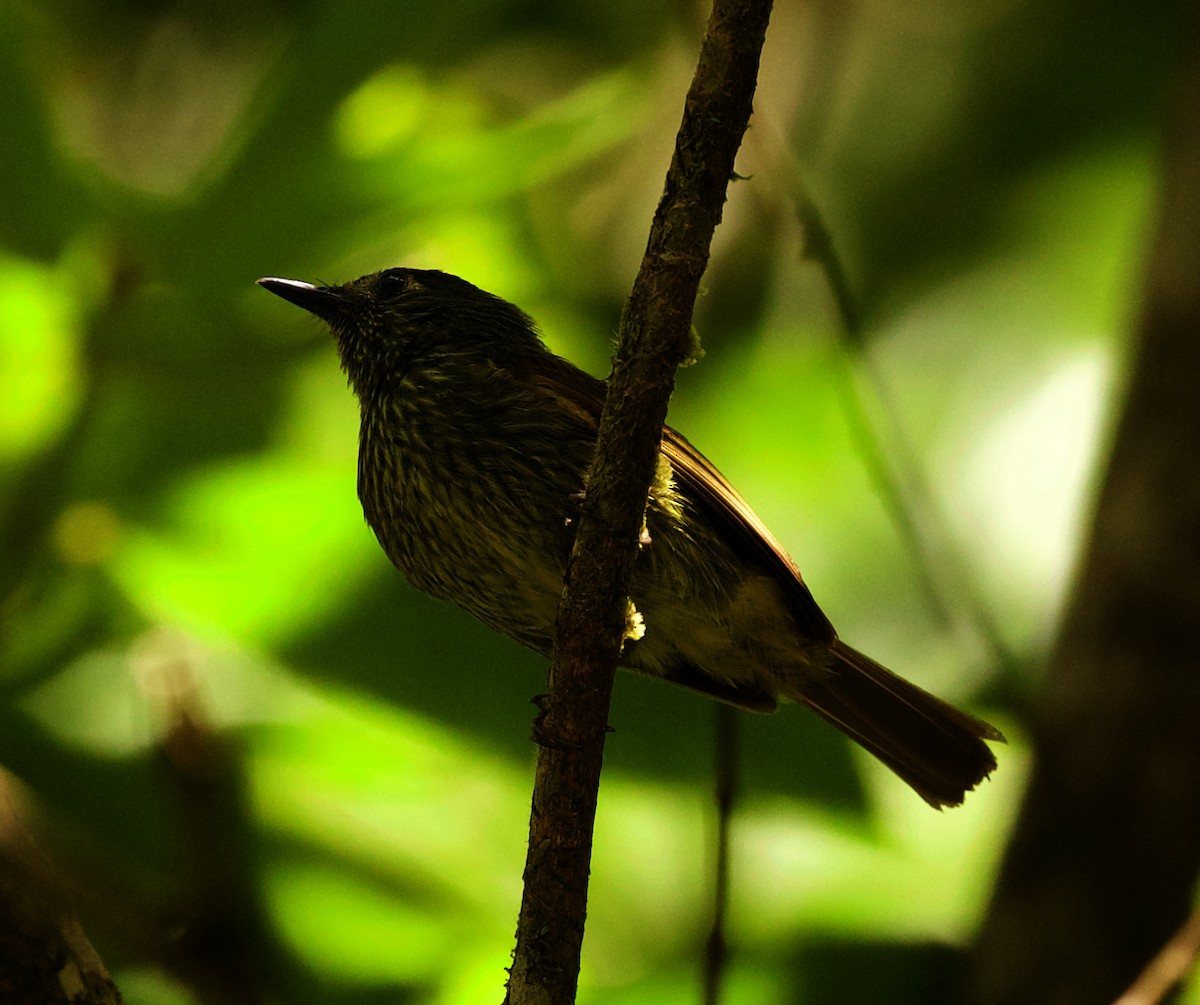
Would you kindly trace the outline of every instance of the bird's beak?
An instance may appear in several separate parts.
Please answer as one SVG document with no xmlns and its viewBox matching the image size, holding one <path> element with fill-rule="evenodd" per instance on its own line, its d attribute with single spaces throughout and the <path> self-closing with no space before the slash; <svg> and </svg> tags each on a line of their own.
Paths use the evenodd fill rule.
<svg viewBox="0 0 1200 1005">
<path fill-rule="evenodd" d="M 346 307 L 345 299 L 340 290 L 333 288 L 318 287 L 302 281 L 289 279 L 268 277 L 258 279 L 257 284 L 297 306 L 327 321 L 344 312 Z"/>
</svg>

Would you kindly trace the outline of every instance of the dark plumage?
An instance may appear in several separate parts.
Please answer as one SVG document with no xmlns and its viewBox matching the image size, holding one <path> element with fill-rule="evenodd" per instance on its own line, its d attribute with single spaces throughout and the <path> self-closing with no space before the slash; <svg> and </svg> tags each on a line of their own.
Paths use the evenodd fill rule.
<svg viewBox="0 0 1200 1005">
<path fill-rule="evenodd" d="M 529 317 L 512 305 L 444 272 L 395 268 L 329 288 L 283 279 L 259 279 L 262 286 L 327 321 L 361 409 L 358 490 L 366 518 L 388 556 L 415 587 L 453 601 L 493 628 L 544 655 L 550 652 L 564 569 L 572 540 L 571 507 L 589 469 L 605 385 L 547 350 Z M 630 599 L 645 621 L 644 637 L 626 642 L 622 663 L 628 668 L 667 679 L 748 710 L 773 711 L 781 698 L 805 704 L 881 759 L 933 806 L 954 805 L 997 765 L 984 740 L 1002 741 L 999 731 L 905 681 L 842 642 L 814 601 L 793 562 L 724 477 L 685 438 L 667 426 L 645 518 L 649 541 L 637 558 Z"/>
</svg>

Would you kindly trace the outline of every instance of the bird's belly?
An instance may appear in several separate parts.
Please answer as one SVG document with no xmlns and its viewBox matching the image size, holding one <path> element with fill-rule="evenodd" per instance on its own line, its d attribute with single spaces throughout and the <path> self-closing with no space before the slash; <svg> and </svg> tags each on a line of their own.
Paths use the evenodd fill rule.
<svg viewBox="0 0 1200 1005">
<path fill-rule="evenodd" d="M 562 566 L 550 560 L 551 549 L 532 532 L 536 529 L 501 517 L 485 508 L 408 506 L 398 497 L 396 510 L 386 520 L 376 520 L 368 510 L 366 515 L 387 555 L 413 586 L 433 596 L 454 602 L 490 627 L 543 654 L 550 653 L 563 573 Z"/>
</svg>

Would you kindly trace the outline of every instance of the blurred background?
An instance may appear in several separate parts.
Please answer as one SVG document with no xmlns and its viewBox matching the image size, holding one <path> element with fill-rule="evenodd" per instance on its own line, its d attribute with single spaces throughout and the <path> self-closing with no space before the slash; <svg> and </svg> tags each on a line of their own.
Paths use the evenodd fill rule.
<svg viewBox="0 0 1200 1005">
<path fill-rule="evenodd" d="M 708 7 L 700 3 L 303 0 L 299 3 L 7 0 L 0 38 L 0 191 L 0 760 L 7 797 L 36 834 L 130 1005 L 253 1001 L 495 1003 L 513 945 L 532 774 L 531 697 L 544 687 L 545 662 L 407 586 L 376 545 L 355 498 L 357 409 L 322 326 L 253 284 L 260 275 L 338 282 L 393 265 L 446 269 L 525 308 L 554 350 L 602 376 L 666 167 Z M 840 635 L 906 676 L 995 722 L 1009 738 L 997 774 L 956 811 L 937 812 L 802 709 L 742 720 L 743 772 L 734 832 L 729 1003 L 954 1001 L 1020 804 L 1029 764 L 1029 709 L 1066 602 L 1120 404 L 1182 46 L 1180 5 L 1044 0 L 779 1 L 768 34 L 756 107 L 695 319 L 707 355 L 680 375 L 670 419 L 730 477 L 794 556 Z M 713 706 L 684 691 L 624 674 L 618 682 L 600 809 L 580 1001 L 694 1003 L 711 894 Z M 861 322 L 851 339 L 800 221 L 811 200 L 843 255 Z"/>
</svg>

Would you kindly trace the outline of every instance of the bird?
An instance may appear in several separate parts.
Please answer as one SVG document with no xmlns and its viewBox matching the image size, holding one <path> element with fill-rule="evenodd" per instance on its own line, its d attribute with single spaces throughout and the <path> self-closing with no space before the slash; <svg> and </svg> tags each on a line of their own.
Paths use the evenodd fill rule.
<svg viewBox="0 0 1200 1005">
<path fill-rule="evenodd" d="M 396 267 L 328 287 L 270 276 L 257 284 L 326 323 L 360 410 L 357 489 L 366 521 L 389 559 L 415 588 L 458 605 L 487 625 L 546 657 L 553 649 L 557 609 L 607 384 L 549 350 L 530 316 L 515 305 L 444 271 Z M 816 602 L 794 561 L 717 467 L 675 429 L 664 425 L 656 474 L 649 495 L 628 597 L 642 627 L 625 640 L 620 665 L 751 712 L 774 712 L 782 701 L 804 705 L 879 759 L 933 807 L 955 806 L 998 766 L 988 742 L 1005 742 L 998 729 L 904 679 L 841 640 Z"/>
</svg>

